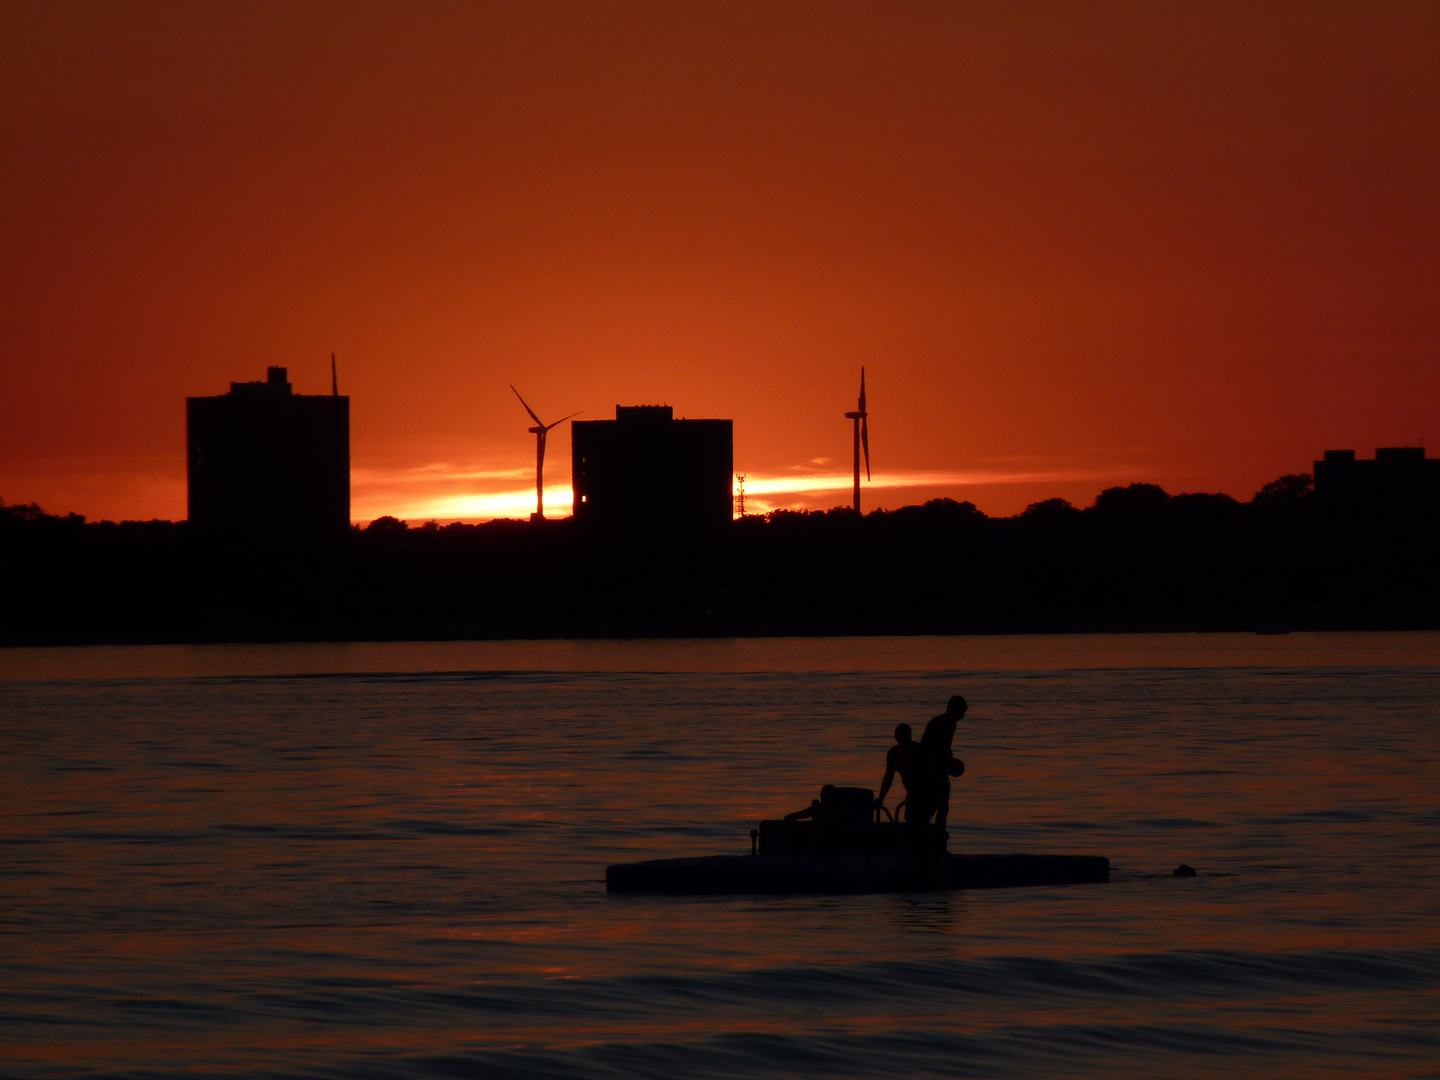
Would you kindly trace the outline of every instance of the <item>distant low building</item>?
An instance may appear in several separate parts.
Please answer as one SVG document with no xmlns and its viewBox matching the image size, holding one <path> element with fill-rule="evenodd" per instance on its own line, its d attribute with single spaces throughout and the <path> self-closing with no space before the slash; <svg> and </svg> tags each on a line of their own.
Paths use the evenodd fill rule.
<svg viewBox="0 0 1440 1080">
<path fill-rule="evenodd" d="M 733 422 L 727 419 L 674 419 L 671 406 L 617 406 L 615 420 L 572 421 L 572 477 L 575 519 L 587 526 L 630 533 L 699 534 L 719 529 L 732 520 Z"/>
<path fill-rule="evenodd" d="M 344 534 L 350 525 L 349 436 L 349 398 L 343 395 L 294 395 L 284 367 L 270 367 L 265 382 L 232 383 L 228 395 L 187 398 L 188 506 L 190 523 L 204 534 L 221 539 L 271 535 L 313 539 Z"/>
<path fill-rule="evenodd" d="M 1374 459 L 1357 459 L 1354 450 L 1329 450 L 1314 465 L 1314 489 L 1317 500 L 1328 509 L 1366 515 L 1388 515 L 1433 511 L 1440 507 L 1440 459 L 1427 459 L 1424 447 L 1377 448 Z"/>
</svg>

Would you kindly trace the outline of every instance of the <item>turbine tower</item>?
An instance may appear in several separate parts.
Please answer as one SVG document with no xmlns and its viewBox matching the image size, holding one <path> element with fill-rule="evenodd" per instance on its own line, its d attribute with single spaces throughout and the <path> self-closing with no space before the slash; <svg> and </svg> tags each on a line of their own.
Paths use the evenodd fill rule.
<svg viewBox="0 0 1440 1080">
<path fill-rule="evenodd" d="M 531 520 L 544 520 L 543 497 L 543 467 L 548 431 L 580 413 L 573 413 L 548 425 L 544 424 L 512 385 L 510 387 L 536 425 L 527 430 L 537 436 L 537 470 L 536 474 L 537 508 Z"/>
<path fill-rule="evenodd" d="M 870 472 L 868 448 L 868 433 L 864 367 L 862 366 L 858 407 L 856 411 L 848 412 L 844 415 L 854 422 L 854 472 L 853 507 L 857 514 L 861 512 L 860 487 L 860 467 L 862 448 L 864 453 L 866 480 L 870 480 Z"/>
</svg>

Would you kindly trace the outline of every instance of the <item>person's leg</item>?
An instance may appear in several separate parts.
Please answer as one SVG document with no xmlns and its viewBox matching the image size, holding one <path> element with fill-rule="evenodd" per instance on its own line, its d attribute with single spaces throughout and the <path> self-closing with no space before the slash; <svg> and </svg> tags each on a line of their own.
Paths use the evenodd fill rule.
<svg viewBox="0 0 1440 1080">
<path fill-rule="evenodd" d="M 930 829 L 930 819 L 935 810 L 935 805 L 932 801 L 907 795 L 906 810 L 906 832 L 911 852 L 918 866 L 923 870 L 928 871 L 934 868 L 938 861 Z"/>
<path fill-rule="evenodd" d="M 949 803 L 951 788 L 950 782 L 946 781 L 941 791 L 935 818 L 935 822 L 943 835 L 948 817 Z"/>
</svg>

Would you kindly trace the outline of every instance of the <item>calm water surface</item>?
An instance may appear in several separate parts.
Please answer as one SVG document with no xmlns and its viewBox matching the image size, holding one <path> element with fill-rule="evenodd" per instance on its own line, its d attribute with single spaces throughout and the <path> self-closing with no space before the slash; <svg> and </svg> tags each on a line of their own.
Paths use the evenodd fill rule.
<svg viewBox="0 0 1440 1080">
<path fill-rule="evenodd" d="M 1173 1075 L 1440 1076 L 1440 634 L 322 645 L 0 651 L 0 1065 L 3 1076 L 148 1075 L 615 1077 Z M 968 767 L 952 809 L 952 850 L 1097 853 L 1113 860 L 1110 886 L 801 899 L 609 897 L 602 883 L 606 863 L 639 857 L 747 851 L 753 822 L 805 805 L 823 782 L 876 787 L 895 722 L 923 723 L 956 691 L 973 706 L 955 741 Z M 1169 876 L 1180 861 L 1200 870 L 1193 881 Z"/>
</svg>

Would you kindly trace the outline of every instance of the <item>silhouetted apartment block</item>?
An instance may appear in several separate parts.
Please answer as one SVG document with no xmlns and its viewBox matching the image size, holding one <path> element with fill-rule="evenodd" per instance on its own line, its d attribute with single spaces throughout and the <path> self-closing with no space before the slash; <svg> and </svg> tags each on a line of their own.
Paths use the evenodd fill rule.
<svg viewBox="0 0 1440 1080">
<path fill-rule="evenodd" d="M 674 419 L 671 406 L 617 406 L 615 420 L 572 421 L 572 482 L 576 521 L 601 528 L 634 532 L 695 533 L 721 528 L 732 519 L 733 421 L 715 419 Z"/>
<path fill-rule="evenodd" d="M 1318 500 L 1331 509 L 1372 515 L 1429 511 L 1440 507 L 1440 459 L 1427 459 L 1424 447 L 1377 448 L 1373 460 L 1357 459 L 1354 450 L 1326 450 L 1323 460 L 1314 462 L 1314 489 Z"/>
<path fill-rule="evenodd" d="M 285 368 L 270 367 L 265 382 L 232 383 L 228 395 L 187 398 L 188 474 L 188 510 L 191 523 L 210 537 L 245 538 L 268 534 L 308 538 L 343 534 L 350 526 L 349 446 L 349 398 L 337 395 L 294 395 Z"/>
</svg>

